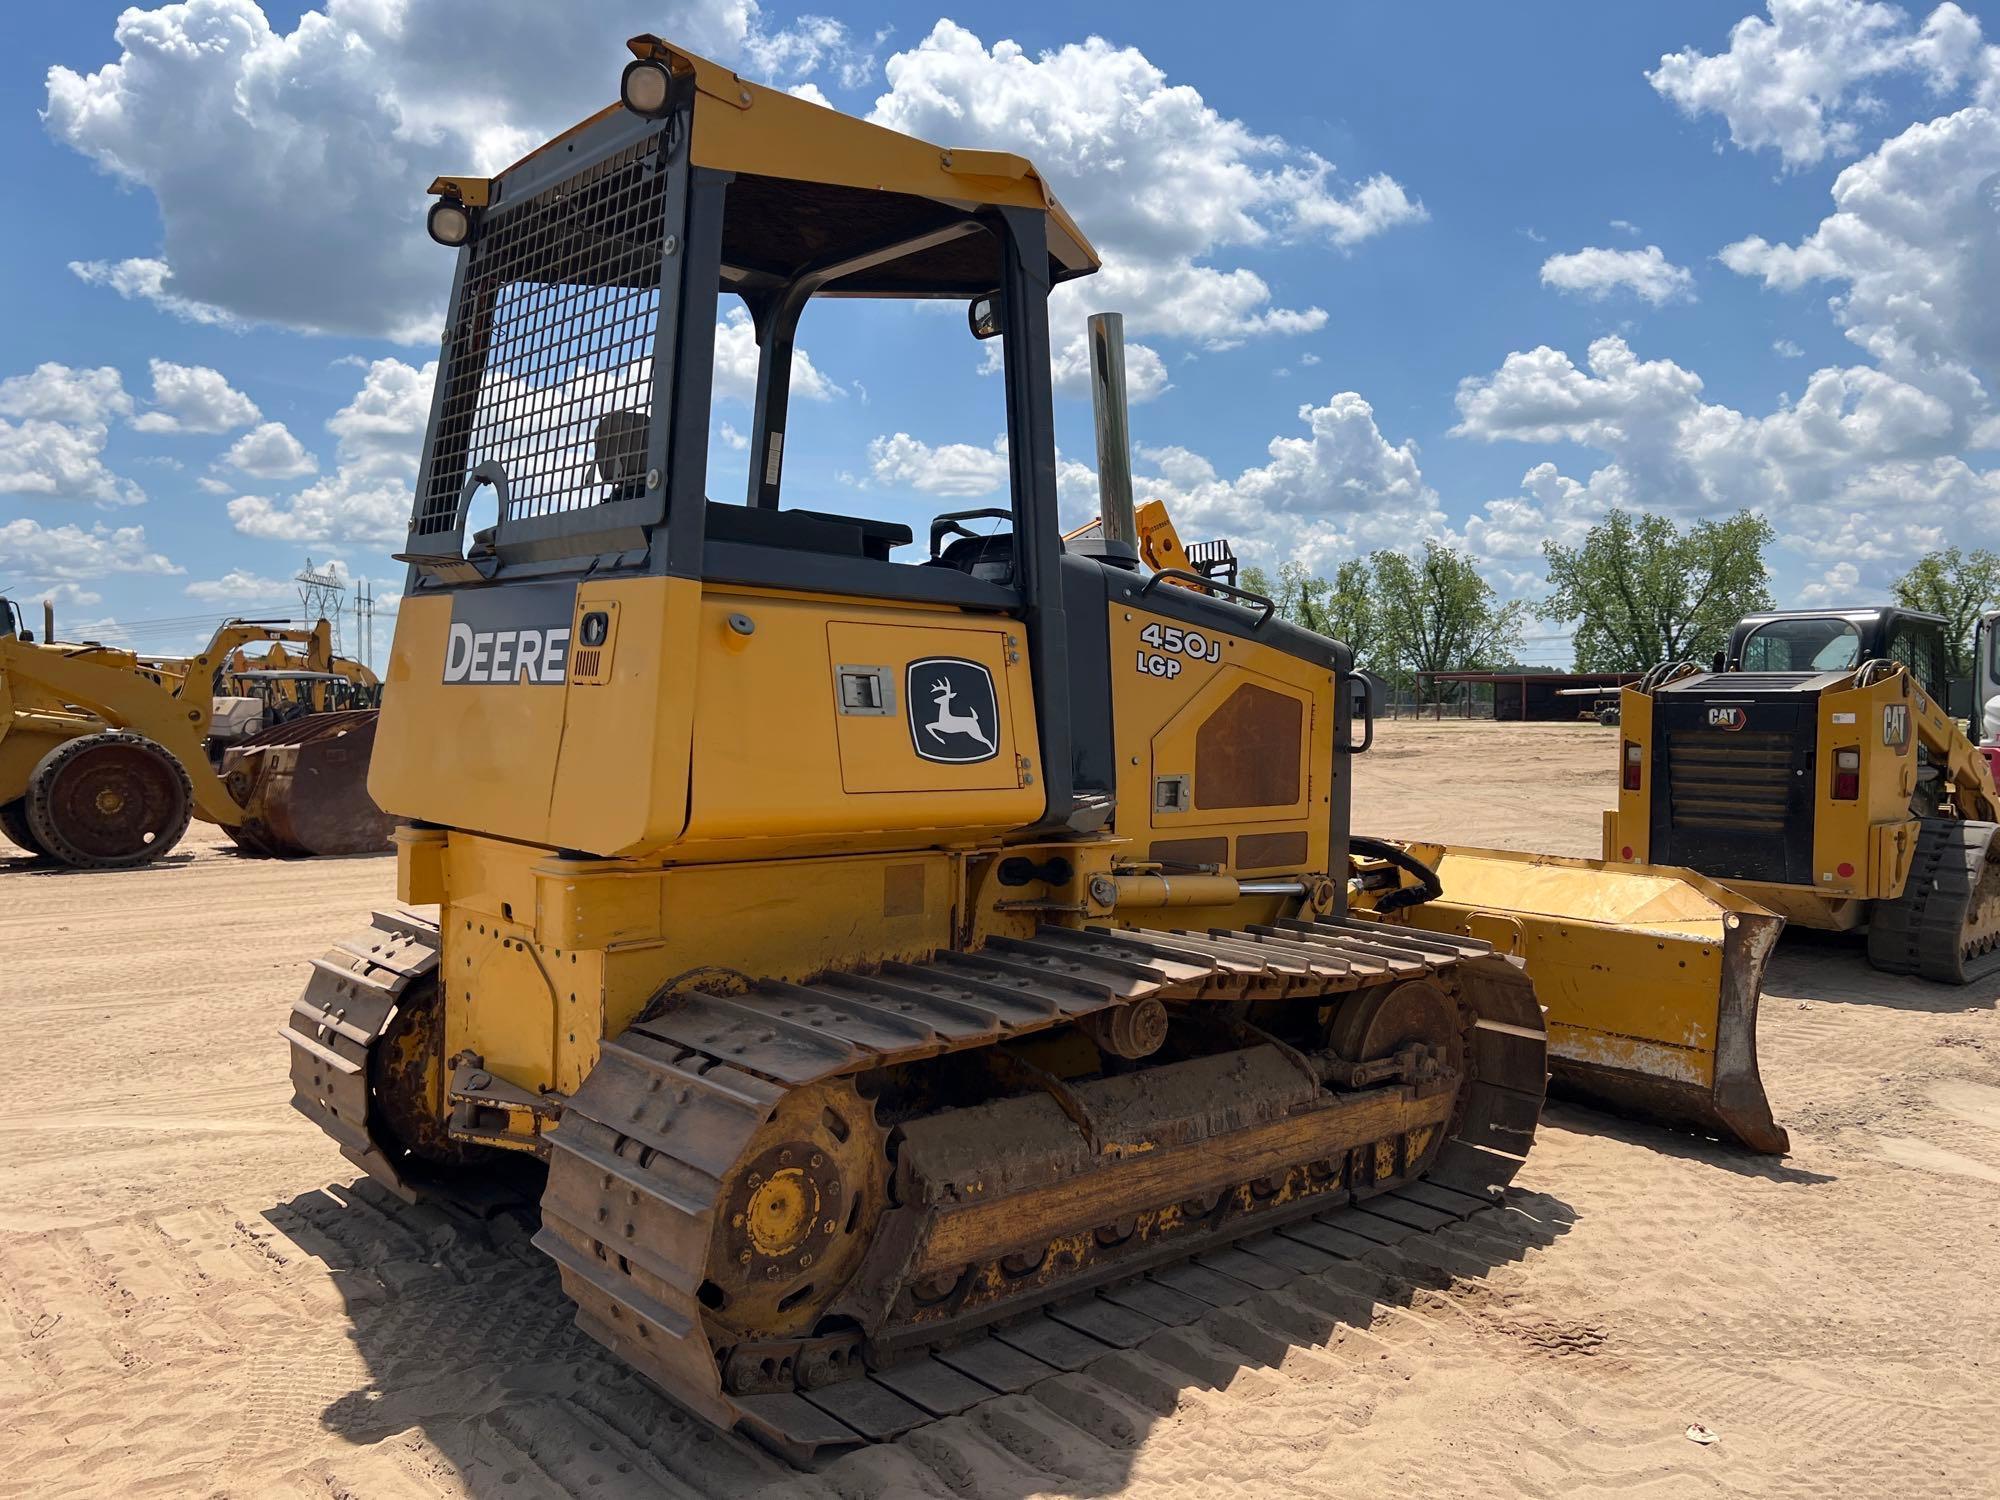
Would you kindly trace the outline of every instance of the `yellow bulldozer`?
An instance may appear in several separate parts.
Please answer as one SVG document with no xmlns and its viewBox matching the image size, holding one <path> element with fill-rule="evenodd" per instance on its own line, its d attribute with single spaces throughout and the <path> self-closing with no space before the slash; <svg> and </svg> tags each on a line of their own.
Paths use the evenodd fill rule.
<svg viewBox="0 0 2000 1500">
<path fill-rule="evenodd" d="M 50 611 L 38 642 L 10 601 L 0 600 L 0 832 L 27 852 L 73 868 L 104 869 L 149 864 L 176 846 L 193 817 L 219 825 L 245 853 L 276 857 L 367 852 L 387 848 L 390 822 L 367 796 L 366 777 L 375 724 L 374 710 L 315 713 L 266 724 L 258 699 L 222 694 L 231 661 L 251 642 L 300 645 L 313 682 L 287 690 L 300 693 L 350 681 L 349 673 L 334 671 L 327 621 L 308 627 L 235 620 L 218 627 L 204 651 L 190 658 L 153 658 L 94 642 L 56 642 Z"/>
<path fill-rule="evenodd" d="M 1799 926 L 1827 931 L 1866 931 L 1868 959 L 1883 971 L 1961 985 L 2000 969 L 2000 800 L 1986 756 L 1953 715 L 1945 621 L 1938 616 L 1883 605 L 1856 609 L 1760 613 L 1741 620 L 1709 671 L 1687 662 L 1656 668 L 1622 694 L 1618 799 L 1604 817 L 1605 860 L 1678 864 L 1702 871 Z"/>
<path fill-rule="evenodd" d="M 1488 1202 L 1530 1151 L 1549 1074 L 1628 1106 L 1783 1149 L 1755 1076 L 1756 983 L 1778 921 L 1703 880 L 1670 871 L 1397 844 L 1351 834 L 1352 761 L 1373 735 L 1347 647 L 1294 626 L 1222 573 L 1145 566 L 1129 483 L 1115 322 L 1096 321 L 1104 513 L 1097 537 L 1059 535 L 1048 316 L 1049 289 L 1097 269 L 1094 250 L 1030 163 L 1010 153 L 936 146 L 820 108 L 647 36 L 634 39 L 619 101 L 492 179 L 439 178 L 428 227 L 457 263 L 370 789 L 394 816 L 401 902 L 319 960 L 286 1025 L 296 1106 L 389 1189 L 416 1197 L 509 1161 L 543 1167 L 539 1234 L 585 1329 L 699 1414 L 797 1457 L 887 1436 L 1061 1364 L 1078 1338 L 1139 1336 L 1371 1225 L 1430 1225 Z M 908 525 L 781 504 L 792 349 L 800 313 L 814 297 L 959 300 L 973 337 L 1001 340 L 1010 504 L 935 517 L 913 563 Z M 706 498 L 715 330 L 725 294 L 748 304 L 761 352 L 744 503 Z M 472 502 L 491 487 L 498 520 L 475 530 Z"/>
</svg>

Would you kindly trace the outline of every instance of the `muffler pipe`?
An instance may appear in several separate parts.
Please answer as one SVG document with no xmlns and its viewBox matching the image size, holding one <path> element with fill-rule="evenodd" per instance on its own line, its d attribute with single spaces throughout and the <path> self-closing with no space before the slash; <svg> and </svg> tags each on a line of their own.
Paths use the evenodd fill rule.
<svg viewBox="0 0 2000 1500">
<path fill-rule="evenodd" d="M 1137 549 L 1138 543 L 1131 463 L 1122 313 L 1110 312 L 1090 315 L 1088 325 L 1102 534 L 1106 540 L 1120 542 Z"/>
</svg>

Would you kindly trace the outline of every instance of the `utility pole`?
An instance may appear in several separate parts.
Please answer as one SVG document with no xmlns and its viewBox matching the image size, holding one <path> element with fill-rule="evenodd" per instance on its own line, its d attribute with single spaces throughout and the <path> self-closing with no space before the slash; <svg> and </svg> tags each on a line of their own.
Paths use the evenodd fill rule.
<svg viewBox="0 0 2000 1500">
<path fill-rule="evenodd" d="M 354 605 L 357 642 L 363 664 L 373 669 L 374 665 L 373 638 L 373 622 L 375 610 L 375 600 L 369 579 L 357 579 Z"/>
</svg>

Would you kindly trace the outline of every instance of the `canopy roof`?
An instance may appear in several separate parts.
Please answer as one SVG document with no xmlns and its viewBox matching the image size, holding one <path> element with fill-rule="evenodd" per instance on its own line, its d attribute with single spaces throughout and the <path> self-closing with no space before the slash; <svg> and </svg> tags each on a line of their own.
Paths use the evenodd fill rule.
<svg viewBox="0 0 2000 1500">
<path fill-rule="evenodd" d="M 989 236 L 964 231 L 965 216 L 990 205 L 1045 210 L 1052 282 L 1098 270 L 1098 255 L 1028 160 L 1010 153 L 937 146 L 744 79 L 722 66 L 647 34 L 627 44 L 636 56 L 660 61 L 696 88 L 689 156 L 694 165 L 736 173 L 725 209 L 723 283 L 741 292 L 777 286 L 807 273 L 826 274 L 817 295 L 971 297 L 994 289 L 998 284 L 996 247 Z M 546 143 L 507 170 L 513 172 L 623 108 L 614 104 Z M 433 191 L 479 189 L 468 201 L 485 202 L 485 184 L 475 179 L 440 179 Z"/>
</svg>

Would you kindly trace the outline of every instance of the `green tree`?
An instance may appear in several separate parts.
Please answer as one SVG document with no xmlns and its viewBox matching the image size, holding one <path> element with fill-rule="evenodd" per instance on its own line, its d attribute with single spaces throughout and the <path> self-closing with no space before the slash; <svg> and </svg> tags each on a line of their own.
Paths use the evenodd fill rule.
<svg viewBox="0 0 2000 1500">
<path fill-rule="evenodd" d="M 1767 520 L 1745 509 L 1723 520 L 1699 520 L 1683 531 L 1664 517 L 1613 510 L 1575 548 L 1544 542 L 1551 591 L 1535 612 L 1550 622 L 1572 622 L 1576 670 L 1639 672 L 1662 662 L 1706 659 L 1725 645 L 1729 630 L 1743 615 L 1772 606 L 1763 554 L 1775 535 Z"/>
<path fill-rule="evenodd" d="M 1964 553 L 1957 545 L 1925 555 L 1891 586 L 1896 601 L 1905 607 L 1941 615 L 1948 621 L 1947 634 L 1952 655 L 1951 676 L 1958 677 L 1972 673 L 1972 634 L 1979 615 L 2000 599 L 2000 557 L 1983 548 Z"/>
<path fill-rule="evenodd" d="M 1397 552 L 1376 552 L 1370 560 L 1379 628 L 1378 662 L 1418 674 L 1495 668 L 1514 658 L 1520 650 L 1524 607 L 1520 601 L 1500 602 L 1470 556 L 1431 539 L 1418 560 Z"/>
<path fill-rule="evenodd" d="M 1243 575 L 1243 586 L 1273 599 L 1280 617 L 1347 644 L 1360 662 L 1377 642 L 1379 618 L 1371 593 L 1370 567 L 1359 559 L 1340 563 L 1331 579 L 1315 576 L 1299 563 L 1290 561 L 1280 564 L 1275 581 L 1261 568 L 1248 568 Z"/>
</svg>

